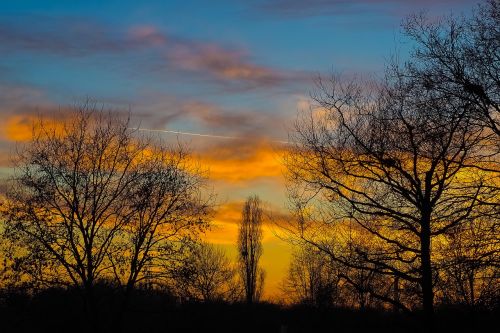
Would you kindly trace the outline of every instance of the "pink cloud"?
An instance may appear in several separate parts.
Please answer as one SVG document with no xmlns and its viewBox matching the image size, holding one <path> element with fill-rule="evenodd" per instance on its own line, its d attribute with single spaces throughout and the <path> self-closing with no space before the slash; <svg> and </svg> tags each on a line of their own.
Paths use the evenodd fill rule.
<svg viewBox="0 0 500 333">
<path fill-rule="evenodd" d="M 154 46 L 162 46 L 166 45 L 168 39 L 166 35 L 153 26 L 145 25 L 135 26 L 129 29 L 128 35 L 131 41 L 135 41 L 139 44 L 144 44 Z"/>
<path fill-rule="evenodd" d="M 184 70 L 191 71 L 205 72 L 219 79 L 226 80 L 232 80 L 252 82 L 261 85 L 274 85 L 285 79 L 285 75 L 277 70 L 254 64 L 248 60 L 244 52 L 237 50 L 233 50 L 221 47 L 215 44 L 181 44 L 176 46 L 174 50 L 167 55 L 168 59 Z"/>
</svg>

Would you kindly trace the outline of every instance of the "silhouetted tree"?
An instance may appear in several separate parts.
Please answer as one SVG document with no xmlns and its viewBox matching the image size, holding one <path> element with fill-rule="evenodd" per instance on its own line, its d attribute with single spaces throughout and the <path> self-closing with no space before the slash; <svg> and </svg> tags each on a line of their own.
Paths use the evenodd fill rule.
<svg viewBox="0 0 500 333">
<path fill-rule="evenodd" d="M 28 272 L 38 283 L 72 286 L 82 291 L 89 314 L 95 312 L 94 288 L 97 281 L 114 279 L 125 286 L 126 295 L 132 290 L 136 283 L 158 272 L 161 265 L 207 225 L 208 204 L 201 197 L 202 177 L 196 168 L 191 167 L 184 149 L 162 146 L 130 129 L 129 120 L 112 113 L 96 109 L 94 105 L 87 103 L 53 123 L 44 119 L 34 124 L 32 139 L 19 150 L 16 159 L 16 172 L 2 210 L 5 226 L 4 237 L 22 249 L 16 254 L 24 272 Z"/>
<path fill-rule="evenodd" d="M 318 306 L 342 306 L 362 309 L 380 307 L 384 299 L 394 295 L 393 282 L 388 276 L 381 275 L 370 269 L 356 268 L 349 267 L 336 260 L 332 260 L 327 252 L 318 248 L 313 244 L 306 242 L 304 243 L 293 243 L 298 250 L 293 254 L 288 275 L 285 280 L 283 289 L 288 299 L 295 303 L 300 303 Z M 365 264 L 356 252 L 361 248 L 374 251 L 376 245 L 365 239 L 357 238 L 355 242 L 352 241 L 352 230 L 343 230 L 335 228 L 327 233 L 325 229 L 321 229 L 322 245 L 328 247 L 329 251 L 334 251 L 342 254 L 344 260 L 357 267 Z M 399 297 L 395 297 L 397 303 L 402 304 Z"/>
<path fill-rule="evenodd" d="M 321 307 L 325 307 L 341 304 L 340 295 L 340 279 L 334 263 L 330 261 L 329 256 L 313 247 L 305 245 L 296 250 L 292 256 L 287 277 L 285 278 L 283 290 L 287 298 L 293 302 Z"/>
<path fill-rule="evenodd" d="M 259 261 L 262 254 L 262 227 L 263 213 L 260 200 L 257 196 L 251 196 L 246 201 L 243 208 L 241 224 L 239 228 L 238 245 L 237 243 L 239 258 L 240 274 L 244 286 L 245 296 L 245 301 L 249 304 L 259 301 L 263 287 L 264 277 L 264 272 L 259 266 Z"/>
<path fill-rule="evenodd" d="M 362 268 L 366 263 L 363 257 L 358 254 L 370 251 L 384 251 L 375 238 L 361 230 L 349 225 L 344 236 L 341 231 L 330 242 L 328 248 L 343 254 L 343 258 L 351 263 L 351 268 L 334 261 L 337 267 L 337 274 L 342 286 L 341 292 L 344 299 L 344 304 L 349 307 L 362 309 L 369 308 L 375 308 L 388 299 L 392 299 L 395 307 L 402 310 L 409 311 L 399 296 L 393 294 L 391 288 L 398 279 L 394 278 L 382 274 L 378 274 L 375 270 L 371 269 Z"/>
<path fill-rule="evenodd" d="M 222 248 L 209 243 L 201 243 L 194 246 L 190 254 L 181 266 L 173 272 L 173 281 L 176 291 L 180 296 L 212 302 L 218 301 L 234 302 L 241 296 L 241 290 L 237 276 L 237 270 L 226 255 Z"/>
<path fill-rule="evenodd" d="M 408 63 L 408 75 L 426 85 L 434 91 L 446 95 L 461 99 L 464 104 L 468 104 L 469 116 L 480 125 L 488 127 L 497 134 L 497 146 L 500 135 L 500 57 L 499 53 L 500 45 L 500 3 L 496 0 L 488 0 L 478 6 L 471 17 L 456 18 L 452 17 L 442 20 L 429 19 L 424 15 L 415 15 L 406 20 L 404 26 L 406 35 L 416 43 L 412 56 L 412 60 Z"/>
<path fill-rule="evenodd" d="M 62 120 L 60 126 L 52 124 L 42 119 L 34 125 L 32 140 L 17 153 L 16 173 L 4 212 L 6 220 L 6 233 L 13 242 L 21 242 L 26 249 L 26 259 L 36 266 L 32 272 L 35 278 L 44 283 L 72 285 L 82 290 L 88 309 L 93 308 L 93 290 L 96 282 L 110 266 L 107 257 L 114 238 L 127 222 L 123 202 L 140 171 L 135 162 L 146 146 L 141 144 L 135 147 L 128 126 L 128 121 L 124 121 L 113 115 L 91 109 L 90 105 L 86 104 Z"/>
<path fill-rule="evenodd" d="M 489 170 L 491 179 L 499 177 L 491 174 L 500 172 L 499 152 L 500 148 L 500 54 L 500 3 L 496 0 L 487 0 L 477 6 L 471 16 L 456 17 L 452 16 L 439 20 L 430 19 L 422 14 L 409 17 L 404 24 L 404 33 L 415 42 L 411 59 L 405 64 L 405 74 L 413 81 L 432 90 L 435 98 L 447 98 L 459 100 L 466 108 L 467 116 L 473 124 L 487 129 L 481 143 L 483 154 L 488 163 L 467 166 Z M 496 275 L 494 266 L 498 261 L 498 227 L 499 200 L 489 200 L 486 204 L 493 207 L 490 211 L 490 217 L 473 221 L 464 227 L 458 228 L 448 235 L 447 248 L 442 245 L 443 271 L 441 275 L 446 282 L 446 298 L 472 306 L 477 303 L 485 303 L 496 287 L 493 279 L 488 278 Z M 489 186 L 498 188 L 498 182 L 490 181 Z M 483 288 L 485 297 L 477 298 Z"/>
<path fill-rule="evenodd" d="M 202 192 L 206 182 L 201 172 L 183 147 L 170 148 L 165 146 L 149 145 L 147 153 L 137 163 L 140 168 L 133 186 L 127 196 L 124 213 L 128 222 L 121 228 L 119 236 L 110 248 L 109 259 L 112 265 L 115 279 L 125 287 L 125 296 L 128 296 L 138 282 L 157 282 L 168 277 L 169 272 L 176 261 L 182 261 L 185 255 L 197 240 L 199 235 L 208 225 L 213 199 L 211 194 Z"/>
<path fill-rule="evenodd" d="M 472 124 L 486 128 L 481 144 L 486 163 L 467 165 L 487 170 L 490 178 L 499 178 L 491 173 L 500 173 L 500 53 L 500 3 L 496 0 L 487 0 L 477 6 L 471 16 L 455 17 L 451 16 L 441 20 L 430 19 L 424 15 L 415 15 L 407 19 L 404 24 L 404 32 L 415 44 L 411 58 L 405 65 L 405 73 L 412 81 L 433 91 L 435 98 L 445 98 L 459 100 Z M 442 300 L 446 302 L 456 302 L 472 306 L 489 304 L 497 292 L 498 262 L 498 237 L 500 205 L 499 200 L 490 200 L 483 203 L 490 205 L 490 217 L 476 220 L 467 225 L 452 231 L 444 245 L 440 244 L 440 255 L 443 271 L 440 273 Z M 490 179 L 489 186 L 498 190 L 498 182 Z M 477 201 L 482 201 L 482 197 L 478 197 Z"/>
<path fill-rule="evenodd" d="M 489 218 L 482 218 L 457 228 L 448 234 L 437 250 L 439 254 L 437 265 L 439 269 L 439 275 L 436 287 L 440 301 L 447 304 L 458 304 L 465 305 L 474 310 L 478 308 L 494 308 L 500 299 L 500 245 L 498 239 L 498 224 L 492 224 Z"/>
<path fill-rule="evenodd" d="M 300 120 L 296 127 L 296 145 L 287 162 L 292 187 L 290 193 L 299 214 L 297 232 L 327 252 L 335 259 L 354 269 L 371 271 L 393 277 L 394 297 L 375 294 L 381 299 L 405 307 L 399 300 L 401 284 L 411 283 L 418 287 L 424 309 L 430 318 L 433 312 L 433 280 L 440 268 L 437 255 L 446 256 L 457 250 L 456 243 L 448 254 L 433 252 L 433 241 L 439 244 L 447 237 L 456 237 L 478 220 L 488 220 L 489 244 L 465 245 L 469 248 L 476 247 L 477 260 L 491 262 L 496 254 L 490 247 L 498 241 L 495 231 L 498 227 L 498 191 L 499 77 L 498 72 L 499 6 L 496 0 L 480 6 L 471 18 L 432 22 L 422 15 L 413 16 L 405 22 L 405 33 L 417 43 L 411 58 L 402 68 L 396 63 L 388 69 L 386 81 L 375 85 L 365 82 L 361 84 L 340 82 L 334 78 L 328 82 L 319 80 L 319 94 L 313 96 L 321 108 L 321 115 L 311 113 Z M 356 244 L 351 252 L 317 240 L 322 236 L 307 234 L 309 229 L 342 224 L 347 222 L 359 225 L 354 239 L 376 238 L 368 249 Z M 448 277 L 455 275 L 451 269 L 473 278 L 462 257 L 459 261 L 447 262 Z M 308 208 L 315 200 L 315 209 Z M 469 256 L 468 263 L 475 260 Z"/>
<path fill-rule="evenodd" d="M 329 254 L 332 259 L 350 268 L 369 271 L 390 277 L 394 283 L 404 281 L 418 288 L 422 305 L 429 319 L 433 317 L 434 299 L 433 279 L 434 275 L 432 241 L 477 218 L 490 214 L 479 208 L 494 202 L 499 190 L 492 185 L 495 181 L 495 174 L 486 170 L 479 172 L 474 166 L 488 166 L 489 160 L 485 157 L 482 144 L 487 134 L 485 129 L 475 126 L 468 115 L 469 107 L 462 100 L 446 95 L 436 95 L 432 88 L 408 78 L 403 70 L 397 68 L 389 71 L 387 81 L 377 84 L 339 81 L 335 77 L 328 81 L 318 80 L 318 94 L 313 96 L 320 107 L 319 112 L 312 110 L 297 121 L 292 138 L 295 143 L 286 160 L 291 201 L 298 214 L 298 223 L 294 230 L 297 236 Z M 345 227 L 355 225 L 350 252 L 340 251 L 327 240 L 333 229 Z M 374 297 L 404 309 L 409 308 L 392 296 L 371 293 Z M 372 246 L 363 246 L 368 237 Z"/>
</svg>

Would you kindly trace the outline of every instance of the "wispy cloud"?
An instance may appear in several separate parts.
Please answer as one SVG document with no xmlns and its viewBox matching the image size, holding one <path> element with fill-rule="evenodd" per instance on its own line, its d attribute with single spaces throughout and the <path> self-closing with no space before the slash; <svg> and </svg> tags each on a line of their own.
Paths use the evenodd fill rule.
<svg viewBox="0 0 500 333">
<path fill-rule="evenodd" d="M 166 129 L 175 131 L 196 132 L 218 136 L 258 138 L 271 137 L 276 140 L 283 140 L 286 136 L 284 125 L 288 114 L 282 111 L 253 109 L 246 107 L 227 107 L 216 104 L 194 99 L 183 99 L 173 96 L 166 96 L 156 93 L 142 95 L 139 103 L 133 106 L 133 114 L 134 120 L 140 127 L 154 129 Z"/>
<path fill-rule="evenodd" d="M 138 66 L 137 70 L 144 72 L 170 71 L 181 75 L 197 76 L 207 81 L 224 85 L 232 85 L 241 89 L 277 86 L 303 79 L 309 79 L 309 74 L 275 68 L 255 63 L 247 50 L 211 41 L 202 41 L 169 33 L 150 25 L 142 25 L 132 26 L 127 29 L 118 31 L 109 25 L 68 19 L 34 20 L 27 25 L 0 18 L 0 52 L 27 52 L 44 53 L 61 57 L 80 57 L 110 55 L 119 60 L 127 61 L 127 65 Z M 134 56 L 134 61 L 128 61 L 128 56 Z"/>
<path fill-rule="evenodd" d="M 206 236 L 208 240 L 217 244 L 236 244 L 239 226 L 241 222 L 242 215 L 242 211 L 244 204 L 244 200 L 237 201 L 230 201 L 219 206 L 216 211 L 213 228 L 208 232 Z M 286 211 L 267 202 L 263 202 L 261 207 L 264 211 L 263 218 L 263 242 L 276 241 L 276 239 L 274 235 L 277 228 L 277 224 L 282 220 L 286 220 L 290 221 L 293 217 Z"/>
<path fill-rule="evenodd" d="M 151 96 L 143 96 L 141 100 L 147 100 L 147 104 L 131 106 L 133 126 L 158 130 L 171 129 L 174 136 L 186 132 L 197 134 L 201 142 L 192 142 L 199 151 L 199 162 L 211 169 L 211 174 L 213 179 L 232 183 L 250 181 L 255 179 L 281 177 L 281 166 L 274 146 L 279 146 L 281 141 L 286 139 L 278 129 L 283 126 L 284 114 L 248 109 L 230 109 L 213 104 L 196 100 L 183 100 L 172 96 L 168 97 L 164 96 L 155 101 Z M 52 119 L 56 113 L 59 118 L 70 106 L 60 106 L 46 98 L 44 92 L 30 86 L 0 85 L 0 112 L 3 120 L 0 125 L 0 144 L 6 147 L 16 141 L 30 140 L 33 121 L 41 115 Z M 193 136 L 178 138 L 189 143 Z M 227 140 L 214 140 L 222 136 Z M 117 108 L 115 112 L 124 112 Z"/>
<path fill-rule="evenodd" d="M 235 50 L 224 48 L 214 44 L 180 44 L 167 54 L 167 58 L 179 68 L 187 71 L 205 73 L 216 79 L 223 81 L 233 81 L 246 82 L 253 86 L 274 86 L 284 82 L 287 78 L 286 74 L 278 70 L 263 66 L 256 65 L 248 60 L 248 56 L 242 50 Z"/>
<path fill-rule="evenodd" d="M 45 19 L 38 20 L 35 16 L 28 24 L 6 20 L 0 23 L 0 44 L 4 52 L 12 51 L 17 52 L 25 50 L 29 50 L 67 56 L 83 56 L 94 53 L 111 52 L 115 53 L 129 50 L 131 46 L 121 35 L 115 34 L 104 26 L 80 21 L 74 21 L 67 19 L 54 18 L 49 20 Z M 26 18 L 21 21 L 26 23 Z"/>
</svg>

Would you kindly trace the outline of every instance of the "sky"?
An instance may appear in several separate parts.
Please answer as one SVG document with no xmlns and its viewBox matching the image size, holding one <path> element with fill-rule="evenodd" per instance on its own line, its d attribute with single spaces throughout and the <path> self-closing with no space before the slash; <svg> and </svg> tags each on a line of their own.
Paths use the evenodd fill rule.
<svg viewBox="0 0 500 333">
<path fill-rule="evenodd" d="M 309 107 L 309 95 L 314 89 L 314 80 L 319 76 L 334 73 L 380 77 L 392 53 L 407 54 L 412 44 L 401 35 L 401 21 L 409 14 L 425 11 L 432 17 L 469 12 L 478 1 L 456 0 L 280 0 L 144 1 L 116 0 L 100 1 L 0 0 L 0 174 L 5 177 L 12 169 L 10 157 L 16 145 L 31 136 L 30 124 L 34 116 L 80 103 L 89 98 L 110 109 L 131 111 L 133 125 L 171 140 L 179 140 L 190 146 L 193 154 L 209 172 L 210 185 L 217 194 L 217 209 L 212 228 L 205 236 L 207 240 L 221 245 L 234 258 L 238 224 L 244 199 L 253 194 L 260 196 L 267 210 L 278 216 L 286 216 L 287 202 L 281 157 L 286 148 L 287 137 L 297 113 Z M 291 246 L 275 235 L 280 232 L 274 224 L 265 222 L 264 229 L 262 265 L 266 271 L 265 297 L 270 298 L 279 293 L 279 286 L 288 266 Z"/>
</svg>

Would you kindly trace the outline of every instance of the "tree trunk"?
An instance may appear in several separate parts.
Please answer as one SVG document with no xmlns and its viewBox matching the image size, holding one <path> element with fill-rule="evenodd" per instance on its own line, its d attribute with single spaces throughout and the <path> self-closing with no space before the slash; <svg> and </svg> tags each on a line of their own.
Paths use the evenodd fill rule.
<svg viewBox="0 0 500 333">
<path fill-rule="evenodd" d="M 115 315 L 115 319 L 114 328 L 118 332 L 124 332 L 125 330 L 125 320 L 126 316 L 125 316 L 128 309 L 130 303 L 130 299 L 135 286 L 134 283 L 129 282 L 126 286 L 122 296 L 123 298 L 120 303 L 119 308 L 116 314 Z"/>
<path fill-rule="evenodd" d="M 396 276 L 394 279 L 394 287 L 393 285 L 394 300 L 398 303 L 400 302 L 400 298 L 399 281 L 399 277 Z M 400 308 L 395 304 L 393 306 L 393 311 L 398 313 L 399 311 L 400 313 Z"/>
<path fill-rule="evenodd" d="M 424 214 L 421 233 L 421 277 L 422 299 L 423 310 L 425 316 L 427 329 L 432 332 L 434 316 L 434 299 L 432 275 L 431 250 L 430 225 L 430 214 Z"/>
<path fill-rule="evenodd" d="M 95 298 L 93 284 L 92 282 L 87 281 L 84 285 L 84 293 L 83 298 L 84 296 L 85 316 L 84 316 L 86 323 L 86 330 L 90 332 L 98 332 L 98 315 L 96 306 L 95 302 Z"/>
</svg>

